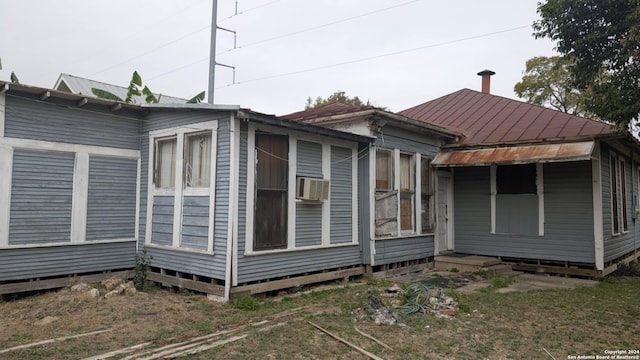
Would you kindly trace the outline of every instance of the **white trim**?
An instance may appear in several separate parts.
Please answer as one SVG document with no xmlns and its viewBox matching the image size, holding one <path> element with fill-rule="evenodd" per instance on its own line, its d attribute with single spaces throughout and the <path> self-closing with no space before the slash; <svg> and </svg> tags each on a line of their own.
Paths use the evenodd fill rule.
<svg viewBox="0 0 640 360">
<path fill-rule="evenodd" d="M 422 156 L 420 153 L 416 153 L 415 158 L 415 187 L 414 192 L 415 210 L 415 234 L 422 234 L 422 213 L 421 209 L 422 205 L 422 185 L 421 181 L 422 163 Z"/>
<path fill-rule="evenodd" d="M 4 145 L 0 138 L 0 175 L 0 202 L 0 247 L 8 246 L 9 242 L 10 211 L 11 205 L 12 171 L 13 149 L 9 146 Z"/>
<path fill-rule="evenodd" d="M 288 175 L 287 210 L 287 248 L 291 249 L 296 247 L 296 185 L 297 163 L 297 138 L 288 135 L 288 146 L 289 150 L 288 155 Z"/>
<path fill-rule="evenodd" d="M 598 155 L 593 157 L 592 162 L 592 175 L 593 207 L 593 215 L 594 225 L 593 232 L 594 238 L 595 256 L 596 270 L 604 270 L 604 241 L 603 218 L 603 207 L 601 170 L 600 149 L 599 142 L 596 142 L 593 153 Z"/>
<path fill-rule="evenodd" d="M 254 229 L 254 217 L 255 213 L 254 209 L 255 199 L 255 168 L 256 162 L 255 139 L 255 126 L 251 123 L 248 128 L 247 149 L 247 176 L 245 224 L 245 253 L 253 253 Z"/>
<path fill-rule="evenodd" d="M 147 157 L 148 162 L 147 185 L 147 207 L 145 229 L 145 244 L 151 244 L 152 232 L 152 216 L 153 212 L 154 192 L 154 153 L 155 141 L 153 137 L 149 135 L 149 141 Z"/>
<path fill-rule="evenodd" d="M 51 247 L 74 246 L 79 246 L 97 244 L 124 243 L 122 242 L 133 242 L 137 241 L 133 238 L 124 238 L 122 239 L 94 240 L 81 242 L 61 242 L 49 243 L 29 244 L 7 245 L 0 245 L 0 250 L 18 249 L 29 248 L 47 248 Z"/>
<path fill-rule="evenodd" d="M 184 173 L 183 169 L 184 167 L 184 133 L 182 134 L 178 133 L 176 140 L 176 152 L 174 182 L 174 194 L 173 227 L 172 247 L 176 248 L 181 246 L 182 233 L 183 195 L 184 185 L 183 187 Z"/>
<path fill-rule="evenodd" d="M 227 227 L 227 237 L 225 263 L 225 285 L 224 300 L 228 301 L 230 297 L 232 282 L 234 286 L 237 285 L 237 268 L 232 266 L 236 264 L 233 260 L 237 251 L 236 246 L 237 240 L 237 231 L 236 222 L 238 190 L 236 190 L 239 173 L 238 169 L 239 153 L 237 146 L 239 138 L 239 124 L 237 124 L 234 114 L 232 113 L 229 120 L 229 185 L 229 195 Z M 215 188 L 211 191 L 215 194 Z"/>
<path fill-rule="evenodd" d="M 172 251 L 178 251 L 186 253 L 199 254 L 211 256 L 215 254 L 209 252 L 205 250 L 200 250 L 192 248 L 182 247 L 173 247 L 161 244 L 157 244 L 151 243 L 149 244 L 145 244 L 145 247 L 151 248 L 155 248 L 160 249 Z"/>
<path fill-rule="evenodd" d="M 99 155 L 138 159 L 140 156 L 140 150 L 134 150 L 97 146 L 66 143 L 47 141 L 27 139 L 9 138 L 6 137 L 2 139 L 4 143 L 17 149 L 65 152 L 72 152 L 76 153 L 83 152 L 93 155 Z"/>
<path fill-rule="evenodd" d="M 448 227 L 447 232 L 447 243 L 448 249 L 446 250 L 451 250 L 455 249 L 455 222 L 454 193 L 454 187 L 455 169 L 451 169 L 451 172 L 449 178 L 449 186 L 447 204 L 447 215 L 448 219 L 447 224 Z"/>
<path fill-rule="evenodd" d="M 397 204 L 396 224 L 397 226 L 396 232 L 400 238 L 402 237 L 401 222 L 401 204 L 400 181 L 400 149 L 392 149 L 393 159 L 393 175 L 394 179 L 393 190 L 395 190 L 397 194 L 396 198 Z"/>
<path fill-rule="evenodd" d="M 544 196 L 543 163 L 536 163 L 536 181 L 538 200 L 538 224 L 539 222 L 538 231 L 538 236 L 544 236 L 545 222 Z"/>
<path fill-rule="evenodd" d="M 207 251 L 212 254 L 214 250 L 214 242 L 215 220 L 216 208 L 215 204 L 216 198 L 216 185 L 217 163 L 217 139 L 218 135 L 217 128 L 217 122 L 211 136 L 211 152 L 210 157 L 211 161 L 210 170 L 210 189 L 192 188 L 186 188 L 184 191 L 186 196 L 209 196 L 209 210 L 208 233 L 208 238 Z M 231 115 L 231 116 L 233 120 L 233 115 Z"/>
<path fill-rule="evenodd" d="M 356 243 L 341 243 L 339 244 L 332 244 L 328 246 L 318 245 L 301 247 L 293 248 L 279 249 L 267 250 L 263 250 L 250 253 L 245 253 L 244 256 L 256 256 L 274 254 L 281 253 L 302 252 L 300 251 L 316 250 L 336 248 L 344 247 L 357 246 L 360 244 Z"/>
<path fill-rule="evenodd" d="M 491 213 L 491 229 L 490 234 L 496 234 L 496 196 L 497 192 L 496 177 L 497 165 L 493 164 L 490 167 L 490 179 Z"/>
<path fill-rule="evenodd" d="M 358 160 L 358 147 L 352 149 L 352 242 L 355 244 L 359 243 L 358 234 L 359 227 L 358 214 L 358 202 L 359 196 L 358 185 Z"/>
<path fill-rule="evenodd" d="M 79 152 L 75 154 L 75 163 L 73 177 L 72 213 L 71 218 L 71 227 L 70 242 L 84 242 L 86 238 L 87 208 L 88 196 L 89 164 L 89 154 L 86 152 Z"/>
<path fill-rule="evenodd" d="M 140 199 L 141 189 L 141 161 L 140 157 L 137 161 L 137 165 L 136 188 L 136 200 L 135 223 L 135 232 L 134 236 L 136 240 L 136 255 L 139 251 L 138 244 L 139 235 L 140 227 L 140 215 L 141 203 Z"/>
<path fill-rule="evenodd" d="M 0 93 L 0 138 L 4 137 L 5 131 L 5 123 L 6 103 L 6 97 L 4 93 Z"/>
<path fill-rule="evenodd" d="M 375 264 L 376 245 L 375 243 L 376 239 L 375 232 L 376 227 L 375 224 L 375 206 L 376 184 L 376 159 L 377 147 L 370 143 L 369 148 L 369 214 L 369 224 L 370 258 L 370 262 L 373 267 Z"/>
<path fill-rule="evenodd" d="M 331 196 L 329 195 L 328 200 L 322 201 L 322 221 L 321 242 L 322 246 L 327 246 L 331 245 L 330 239 L 331 219 Z M 331 179 L 331 144 L 323 143 L 322 146 L 322 168 L 323 178 L 329 180 Z M 329 194 L 331 192 L 331 180 L 330 182 Z"/>
</svg>

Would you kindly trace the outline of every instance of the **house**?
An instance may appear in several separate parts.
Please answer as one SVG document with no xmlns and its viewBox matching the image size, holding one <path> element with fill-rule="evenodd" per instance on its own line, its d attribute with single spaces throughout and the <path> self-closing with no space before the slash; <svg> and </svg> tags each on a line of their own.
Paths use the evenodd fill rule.
<svg viewBox="0 0 640 360">
<path fill-rule="evenodd" d="M 442 147 L 457 141 L 462 135 L 438 125 L 434 125 L 370 106 L 360 106 L 335 103 L 319 108 L 307 110 L 283 116 L 286 119 L 364 135 L 375 139 L 372 145 L 358 155 L 361 159 L 362 189 L 366 190 L 361 205 L 361 238 L 365 247 L 363 263 L 379 276 L 390 273 L 416 271 L 427 267 L 438 248 L 436 240 L 439 227 L 436 223 L 436 209 L 442 207 L 444 200 L 438 197 L 436 191 L 438 187 L 431 163 Z"/>
<path fill-rule="evenodd" d="M 640 227 L 636 224 L 640 187 L 640 145 L 628 132 L 618 132 L 609 124 L 489 94 L 491 72 L 483 72 L 483 92 L 464 89 L 402 111 L 400 115 L 461 133 L 463 137 L 457 142 L 445 145 L 432 162 L 439 178 L 449 178 L 446 182 L 438 182 L 438 192 L 446 194 L 448 214 L 444 215 L 449 221 L 446 228 L 438 230 L 441 235 L 437 247 L 441 251 L 493 256 L 512 262 L 515 268 L 536 271 L 549 271 L 586 276 L 603 276 L 615 271 L 617 264 L 638 258 Z"/>
<path fill-rule="evenodd" d="M 128 90 L 127 87 L 119 86 L 72 75 L 63 73 L 61 73 L 52 89 L 79 95 L 83 95 L 87 97 L 98 97 L 94 94 L 92 89 L 97 89 L 106 91 L 122 99 L 126 99 Z M 184 104 L 189 100 L 156 93 L 154 95 L 160 104 Z M 146 102 L 144 97 L 138 95 L 133 97 L 133 102 L 135 103 L 142 104 Z"/>
<path fill-rule="evenodd" d="M 371 138 L 281 119 L 233 106 L 201 104 L 129 104 L 0 81 L 0 221 L 0 294 L 63 286 L 75 280 L 95 281 L 134 268 L 136 253 L 144 247 L 153 258 L 149 278 L 164 284 L 207 292 L 227 299 L 234 293 L 262 292 L 319 281 L 346 278 L 364 273 L 358 204 L 363 200 L 359 177 L 360 153 L 367 148 Z"/>
</svg>

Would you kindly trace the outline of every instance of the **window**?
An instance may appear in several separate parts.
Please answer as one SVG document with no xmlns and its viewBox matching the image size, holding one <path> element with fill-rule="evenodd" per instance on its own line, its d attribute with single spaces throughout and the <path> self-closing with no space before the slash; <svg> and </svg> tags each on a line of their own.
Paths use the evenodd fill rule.
<svg viewBox="0 0 640 360">
<path fill-rule="evenodd" d="M 376 190 L 392 190 L 394 181 L 393 174 L 393 154 L 391 150 L 381 149 L 376 149 Z"/>
<path fill-rule="evenodd" d="M 209 187 L 210 183 L 211 165 L 211 132 L 202 132 L 204 133 L 185 134 L 186 151 L 185 160 L 185 186 L 198 188 Z"/>
<path fill-rule="evenodd" d="M 627 207 L 626 162 L 621 157 L 614 153 L 610 153 L 610 184 L 612 224 L 612 234 L 616 235 L 619 234 L 622 228 L 622 232 L 628 232 L 628 221 L 627 217 L 628 213 Z"/>
<path fill-rule="evenodd" d="M 374 212 L 375 236 L 379 238 L 422 233 L 431 233 L 433 229 L 432 212 L 431 208 L 432 202 L 430 159 L 419 154 L 405 153 L 395 150 L 377 148 L 375 159 L 375 208 Z"/>
<path fill-rule="evenodd" d="M 174 188 L 175 184 L 176 145 L 176 137 L 171 138 L 159 139 L 155 142 L 156 151 L 155 149 L 155 177 L 154 181 L 156 188 Z"/>
<path fill-rule="evenodd" d="M 430 159 L 426 158 L 422 158 L 420 167 L 421 175 L 420 180 L 421 178 L 421 227 L 422 233 L 427 233 L 433 231 L 433 223 L 431 217 L 432 214 L 431 209 L 431 199 L 432 195 L 431 178 Z"/>
<path fill-rule="evenodd" d="M 404 154 L 400 154 L 400 230 L 414 232 L 414 224 L 415 222 L 414 217 L 415 175 L 415 163 L 411 154 Z"/>
<path fill-rule="evenodd" d="M 492 182 L 496 188 L 492 190 L 492 210 L 492 229 L 494 233 L 525 235 L 542 235 L 544 230 L 541 226 L 543 213 L 542 191 L 538 188 L 538 184 L 542 185 L 542 164 L 519 164 L 517 165 L 499 165 L 492 174 Z"/>
</svg>

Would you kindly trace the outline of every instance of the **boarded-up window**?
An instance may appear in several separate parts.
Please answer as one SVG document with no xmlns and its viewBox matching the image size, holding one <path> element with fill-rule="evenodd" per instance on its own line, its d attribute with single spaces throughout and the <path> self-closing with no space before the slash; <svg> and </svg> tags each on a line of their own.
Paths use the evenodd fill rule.
<svg viewBox="0 0 640 360">
<path fill-rule="evenodd" d="M 433 231 L 433 226 L 431 206 L 431 200 L 432 196 L 430 159 L 426 158 L 422 158 L 420 167 L 421 175 L 421 190 L 420 194 L 421 198 L 421 221 L 422 233 L 427 233 Z"/>
<path fill-rule="evenodd" d="M 496 172 L 496 232 L 501 233 L 523 235 L 539 235 L 539 208 L 536 178 L 537 174 L 536 168 L 536 164 L 520 164 L 518 165 L 502 165 L 497 167 Z"/>
<path fill-rule="evenodd" d="M 415 162 L 412 155 L 408 154 L 400 154 L 400 163 L 399 161 L 400 169 L 400 227 L 401 231 L 413 231 L 415 222 L 414 217 L 415 177 Z"/>
<path fill-rule="evenodd" d="M 185 144 L 186 148 L 185 153 L 185 187 L 209 187 L 210 183 L 211 165 L 211 153 L 212 135 L 210 131 L 199 133 L 189 134 L 185 135 Z"/>
<path fill-rule="evenodd" d="M 288 187 L 288 136 L 263 133 L 256 133 L 256 199 L 254 225 L 255 232 L 253 250 L 263 250 L 287 248 L 287 209 Z"/>
<path fill-rule="evenodd" d="M 392 151 L 384 149 L 376 149 L 376 190 L 392 190 L 394 181 L 393 174 L 393 155 Z"/>
<path fill-rule="evenodd" d="M 521 165 L 514 165 L 498 166 L 496 176 L 497 194 L 537 194 L 536 177 L 536 164 L 523 164 Z"/>
<path fill-rule="evenodd" d="M 177 141 L 175 137 L 172 138 L 158 139 L 155 144 L 156 148 L 155 153 L 155 181 L 154 181 L 156 188 L 173 188 L 175 185 L 176 146 Z"/>
</svg>

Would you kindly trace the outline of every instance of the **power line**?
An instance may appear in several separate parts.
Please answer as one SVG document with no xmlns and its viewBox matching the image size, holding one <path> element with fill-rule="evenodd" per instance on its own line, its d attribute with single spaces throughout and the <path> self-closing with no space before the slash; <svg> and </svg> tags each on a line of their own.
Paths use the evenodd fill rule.
<svg viewBox="0 0 640 360">
<path fill-rule="evenodd" d="M 238 12 L 237 9 L 238 1 L 236 0 L 236 12 L 232 15 L 219 21 L 219 23 L 221 23 L 237 16 L 242 15 L 243 15 L 254 10 L 268 6 L 269 6 L 280 1 L 281 0 L 276 0 L 266 3 Z"/>
<path fill-rule="evenodd" d="M 357 59 L 322 66 L 313 68 L 278 74 L 237 82 L 220 87 L 220 88 L 229 87 L 233 85 L 238 85 L 251 82 L 255 82 L 265 80 L 292 75 L 293 75 L 320 70 L 346 65 L 392 56 L 406 53 L 450 44 L 477 39 L 523 29 L 532 27 L 530 25 L 524 25 L 526 26 L 521 26 L 498 31 L 459 39 L 433 44 L 393 52 Z"/>
<path fill-rule="evenodd" d="M 320 25 L 284 34 L 273 37 L 260 40 L 236 47 L 239 49 L 275 40 L 311 31 L 327 27 L 371 15 L 407 5 L 422 0 L 412 0 L 407 2 L 384 8 L 361 14 L 341 19 Z M 224 52 L 232 51 L 236 49 L 231 49 Z"/>
</svg>

